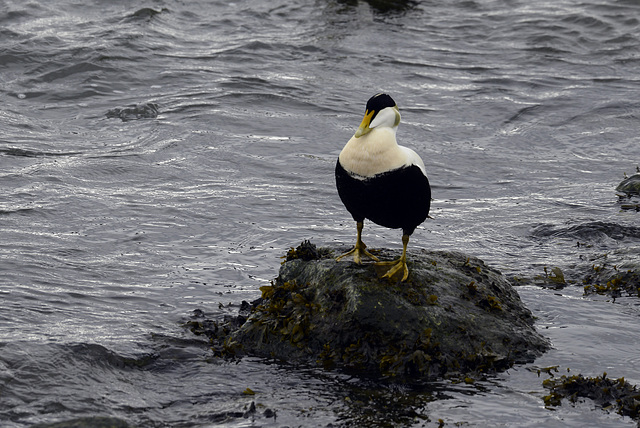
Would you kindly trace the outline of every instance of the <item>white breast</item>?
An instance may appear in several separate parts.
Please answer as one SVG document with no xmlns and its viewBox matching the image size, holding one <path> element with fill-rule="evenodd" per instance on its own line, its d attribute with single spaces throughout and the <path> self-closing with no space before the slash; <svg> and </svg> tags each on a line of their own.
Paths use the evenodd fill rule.
<svg viewBox="0 0 640 428">
<path fill-rule="evenodd" d="M 369 133 L 358 138 L 352 137 L 343 149 L 339 156 L 340 164 L 349 172 L 363 179 L 370 178 L 376 175 L 405 166 L 415 165 L 419 167 L 426 176 L 424 164 L 418 154 L 411 149 L 397 145 L 395 134 L 395 128 L 383 127 L 372 129 Z"/>
</svg>

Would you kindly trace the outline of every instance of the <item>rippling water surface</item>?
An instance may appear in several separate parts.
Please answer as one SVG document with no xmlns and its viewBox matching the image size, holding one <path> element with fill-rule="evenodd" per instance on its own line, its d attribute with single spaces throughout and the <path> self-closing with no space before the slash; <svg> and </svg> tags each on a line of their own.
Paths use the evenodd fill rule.
<svg viewBox="0 0 640 428">
<path fill-rule="evenodd" d="M 87 1 L 0 1 L 0 189 L 0 420 L 3 426 L 19 427 L 86 416 L 114 416 L 137 426 L 437 426 L 439 419 L 452 426 L 635 426 L 631 420 L 597 409 L 591 402 L 545 410 L 542 399 L 545 392 L 534 368 L 556 364 L 591 377 L 602 372 L 640 384 L 637 340 L 640 323 L 637 299 L 583 298 L 580 275 L 596 264 L 638 262 L 637 212 L 621 209 L 613 188 L 638 165 L 640 5 L 637 1 L 424 1 L 390 6 L 384 2 L 332 1 Z M 336 157 L 361 120 L 367 98 L 383 90 L 393 95 L 404 115 L 397 139 L 422 154 L 433 188 L 432 217 L 413 236 L 411 247 L 461 250 L 480 257 L 510 275 L 539 276 L 546 266 L 560 266 L 576 285 L 557 292 L 529 285 L 517 289 L 555 348 L 535 363 L 470 385 L 436 384 L 421 388 L 379 384 L 341 374 L 247 358 L 235 364 L 213 361 L 206 344 L 180 327 L 197 308 L 212 316 L 237 310 L 237 303 L 258 297 L 259 287 L 276 276 L 282 253 L 306 238 L 318 244 L 351 244 L 356 230 L 335 191 L 332 173 Z M 367 224 L 365 232 L 369 247 L 400 247 L 399 233 Z"/>
</svg>

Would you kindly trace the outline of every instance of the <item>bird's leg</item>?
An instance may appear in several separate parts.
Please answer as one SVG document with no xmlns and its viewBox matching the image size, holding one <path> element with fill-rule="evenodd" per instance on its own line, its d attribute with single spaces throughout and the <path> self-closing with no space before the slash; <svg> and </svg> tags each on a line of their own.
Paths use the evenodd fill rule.
<svg viewBox="0 0 640 428">
<path fill-rule="evenodd" d="M 375 256 L 366 250 L 366 245 L 362 242 L 361 235 L 364 223 L 361 221 L 357 223 L 357 239 L 355 247 L 351 250 L 343 254 L 336 258 L 336 262 L 340 260 L 346 256 L 353 254 L 354 262 L 357 264 L 362 264 L 362 256 L 370 258 L 377 262 L 379 259 Z"/>
<path fill-rule="evenodd" d="M 403 249 L 402 254 L 400 258 L 392 261 L 380 262 L 376 263 L 376 266 L 392 266 L 382 277 L 386 277 L 391 279 L 398 271 L 403 270 L 403 276 L 401 280 L 403 283 L 408 277 L 409 271 L 406 262 L 406 252 L 410 236 L 411 235 L 403 234 L 402 239 L 403 245 Z"/>
</svg>

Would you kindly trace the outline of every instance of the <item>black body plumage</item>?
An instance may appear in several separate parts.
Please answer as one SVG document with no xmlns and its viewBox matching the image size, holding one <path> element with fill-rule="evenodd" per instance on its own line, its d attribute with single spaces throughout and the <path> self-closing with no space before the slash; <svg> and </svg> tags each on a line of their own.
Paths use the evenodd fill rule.
<svg viewBox="0 0 640 428">
<path fill-rule="evenodd" d="M 431 198 L 431 191 L 428 179 L 419 167 L 415 165 L 400 168 L 382 173 L 369 178 L 354 177 L 344 169 L 338 160 L 335 171 L 337 189 L 341 200 L 356 222 L 360 222 L 367 219 L 379 225 L 390 228 L 402 228 L 404 235 L 411 235 L 417 226 L 426 220 L 429 214 Z"/>
</svg>

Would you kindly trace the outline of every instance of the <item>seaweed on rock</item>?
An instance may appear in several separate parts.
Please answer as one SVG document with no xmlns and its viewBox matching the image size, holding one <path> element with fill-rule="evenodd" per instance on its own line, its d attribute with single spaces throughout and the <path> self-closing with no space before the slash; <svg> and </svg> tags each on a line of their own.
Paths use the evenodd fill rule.
<svg viewBox="0 0 640 428">
<path fill-rule="evenodd" d="M 613 408 L 621 415 L 630 417 L 636 421 L 640 421 L 640 392 L 636 386 L 629 383 L 623 378 L 610 379 L 605 372 L 602 376 L 592 377 L 585 377 L 581 375 L 568 376 L 564 375 L 558 378 L 545 379 L 543 386 L 550 390 L 549 394 L 543 397 L 546 407 L 558 407 L 564 398 L 568 399 L 572 402 L 576 402 L 580 398 L 590 398 L 598 405 L 605 409 Z"/>
<path fill-rule="evenodd" d="M 454 252 L 423 252 L 411 255 L 409 280 L 404 283 L 392 283 L 378 278 L 374 264 L 362 265 L 335 261 L 332 250 L 322 248 L 317 250 L 307 241 L 291 252 L 271 285 L 261 287 L 262 297 L 251 304 L 245 304 L 245 313 L 236 318 L 205 326 L 205 320 L 197 320 L 191 326 L 194 332 L 208 334 L 218 355 L 225 356 L 255 355 L 293 362 L 317 364 L 329 368 L 334 367 L 393 378 L 430 379 L 439 377 L 474 376 L 507 369 L 516 363 L 531 361 L 549 348 L 549 342 L 535 331 L 531 312 L 524 307 L 517 294 L 500 272 L 485 265 L 481 260 Z M 393 257 L 386 251 L 382 251 L 383 257 Z"/>
<path fill-rule="evenodd" d="M 635 266 L 619 267 L 615 265 L 602 264 L 604 265 L 593 265 L 591 271 L 584 277 L 584 291 L 586 295 L 593 294 L 608 295 L 615 299 L 624 295 L 640 297 L 640 274 Z"/>
</svg>

